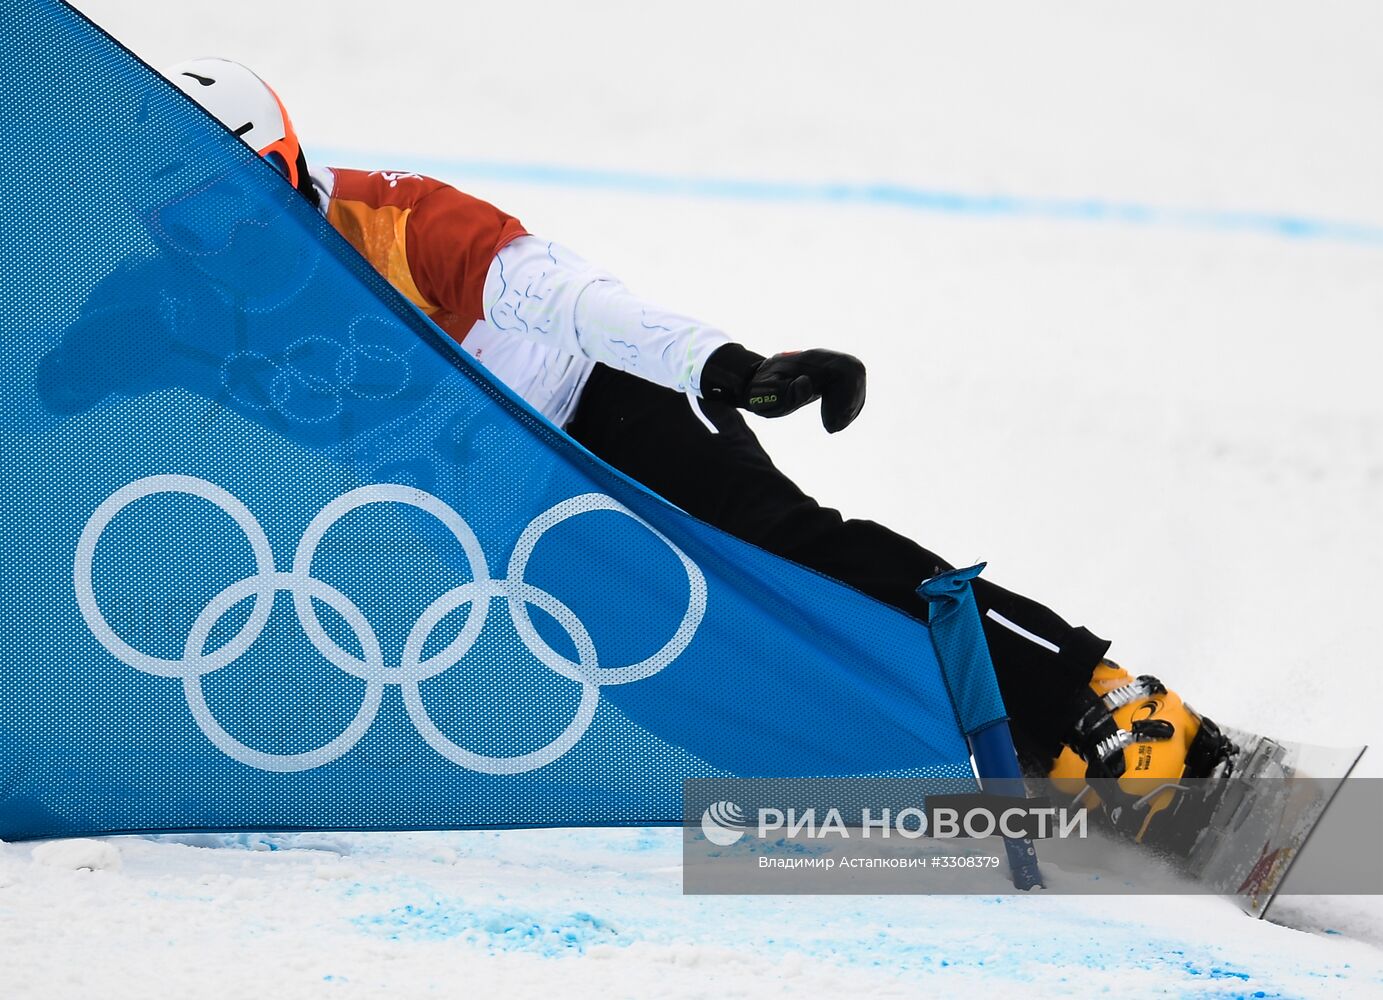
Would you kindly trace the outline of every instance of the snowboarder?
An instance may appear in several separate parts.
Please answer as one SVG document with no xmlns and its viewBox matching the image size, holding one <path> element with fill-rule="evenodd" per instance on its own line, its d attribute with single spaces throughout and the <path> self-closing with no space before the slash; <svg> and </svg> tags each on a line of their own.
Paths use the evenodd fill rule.
<svg viewBox="0 0 1383 1000">
<path fill-rule="evenodd" d="M 865 366 L 851 355 L 821 348 L 763 357 L 711 325 L 642 301 L 612 276 L 567 249 L 527 232 L 516 218 L 445 183 L 412 173 L 311 168 L 288 115 L 274 91 L 242 64 L 206 57 L 166 69 L 167 78 L 271 163 L 374 267 L 439 326 L 462 351 L 596 455 L 696 517 L 778 555 L 820 571 L 919 618 L 927 611 L 915 588 L 950 565 L 942 558 L 875 522 L 845 518 L 806 495 L 777 468 L 741 415 L 781 418 L 817 400 L 826 431 L 841 432 L 856 418 L 865 402 Z M 1217 728 L 1151 676 L 1134 677 L 1106 658 L 1109 642 L 1038 603 L 980 578 L 974 585 L 986 637 L 1022 759 L 1028 769 L 1082 785 L 1085 778 L 1134 777 L 1168 783 L 1210 775 L 1234 750 Z M 1121 829 L 1141 839 L 1174 792 L 1116 811 Z"/>
</svg>

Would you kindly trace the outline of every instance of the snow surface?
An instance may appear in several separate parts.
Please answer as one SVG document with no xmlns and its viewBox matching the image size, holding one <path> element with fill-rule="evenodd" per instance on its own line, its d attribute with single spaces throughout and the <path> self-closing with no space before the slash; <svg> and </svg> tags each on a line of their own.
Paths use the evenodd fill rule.
<svg viewBox="0 0 1383 1000">
<path fill-rule="evenodd" d="M 454 181 L 609 268 L 644 296 L 717 323 L 761 351 L 819 345 L 847 348 L 871 365 L 870 405 L 848 433 L 827 438 L 811 416 L 758 425 L 779 463 L 822 500 L 905 531 L 957 562 L 988 558 L 992 579 L 1032 593 L 1115 640 L 1114 654 L 1137 672 L 1155 672 L 1213 718 L 1312 742 L 1380 742 L 1383 534 L 1383 394 L 1377 390 L 1383 317 L 1383 8 L 1364 2 L 833 4 L 789 2 L 451 4 L 436 0 L 216 4 L 82 0 L 77 5 L 155 66 L 202 53 L 241 58 L 274 82 L 310 148 L 341 164 L 425 170 Z M 0 993 L 9 996 L 564 996 L 911 995 L 979 989 L 1030 994 L 1356 996 L 1383 995 L 1383 904 L 1375 897 L 1284 899 L 1272 923 L 1251 921 L 1217 898 L 684 898 L 676 830 L 134 838 L 0 847 Z"/>
</svg>

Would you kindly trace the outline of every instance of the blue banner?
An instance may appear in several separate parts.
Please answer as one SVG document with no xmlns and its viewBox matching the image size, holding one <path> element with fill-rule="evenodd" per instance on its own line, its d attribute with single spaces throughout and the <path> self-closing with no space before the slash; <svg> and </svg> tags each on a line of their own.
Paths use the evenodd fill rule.
<svg viewBox="0 0 1383 1000">
<path fill-rule="evenodd" d="M 475 368 L 267 165 L 171 86 L 67 6 L 54 0 L 10 0 L 4 20 L 2 266 L 4 579 L 0 676 L 0 838 L 185 829 L 415 828 L 680 822 L 684 778 L 873 775 L 931 777 L 948 792 L 973 789 L 967 749 L 925 624 L 698 522 L 605 466 Z"/>
</svg>

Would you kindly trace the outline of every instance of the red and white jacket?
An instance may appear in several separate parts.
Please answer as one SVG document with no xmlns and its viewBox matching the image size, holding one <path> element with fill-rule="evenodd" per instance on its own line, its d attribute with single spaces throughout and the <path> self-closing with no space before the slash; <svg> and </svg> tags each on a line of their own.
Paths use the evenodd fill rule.
<svg viewBox="0 0 1383 1000">
<path fill-rule="evenodd" d="M 559 427 L 572 418 L 589 374 L 597 361 L 693 396 L 699 395 L 701 371 L 709 354 L 731 338 L 712 326 L 647 304 L 631 295 L 618 280 L 559 245 L 529 235 L 516 218 L 447 184 L 412 173 L 334 169 L 314 175 L 329 221 L 384 277 L 446 332 L 463 350 Z"/>
</svg>

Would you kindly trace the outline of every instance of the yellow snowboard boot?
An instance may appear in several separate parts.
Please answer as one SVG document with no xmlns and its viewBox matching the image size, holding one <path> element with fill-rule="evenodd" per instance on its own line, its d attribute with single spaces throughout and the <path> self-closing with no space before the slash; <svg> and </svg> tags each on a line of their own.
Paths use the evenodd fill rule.
<svg viewBox="0 0 1383 1000">
<path fill-rule="evenodd" d="M 1048 773 L 1054 787 L 1088 809 L 1099 806 L 1118 831 L 1143 844 L 1159 816 L 1176 804 L 1180 793 L 1190 790 L 1186 782 L 1210 778 L 1221 764 L 1231 760 L 1237 750 L 1212 721 L 1201 717 L 1153 676 L 1135 677 L 1107 659 L 1098 665 L 1091 678 L 1085 709 L 1070 740 Z"/>
</svg>

